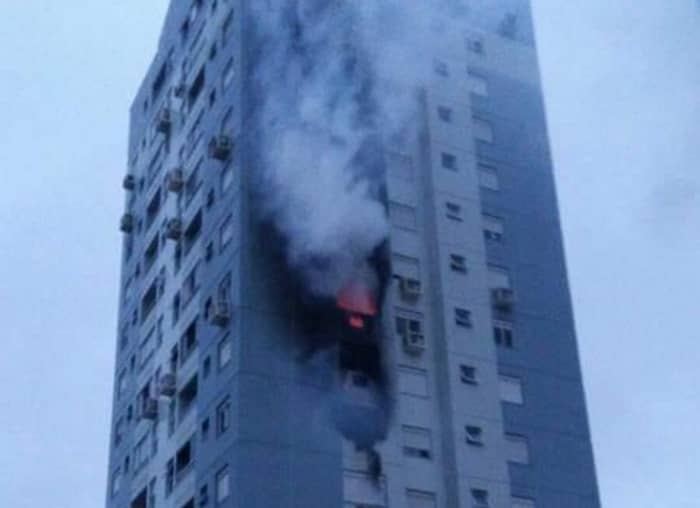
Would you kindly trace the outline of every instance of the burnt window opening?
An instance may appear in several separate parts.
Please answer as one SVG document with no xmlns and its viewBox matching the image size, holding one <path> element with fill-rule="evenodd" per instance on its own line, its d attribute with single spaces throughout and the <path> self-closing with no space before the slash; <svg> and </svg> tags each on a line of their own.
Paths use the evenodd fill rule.
<svg viewBox="0 0 700 508">
<path fill-rule="evenodd" d="M 188 102 L 190 110 L 196 102 L 200 95 L 205 85 L 205 68 L 203 67 L 199 72 L 193 82 L 188 93 Z"/>
<path fill-rule="evenodd" d="M 353 373 L 349 380 L 354 386 L 361 387 L 368 387 L 370 380 L 381 383 L 382 377 L 381 352 L 379 346 L 374 343 L 362 343 L 345 341 L 340 344 L 339 365 L 341 372 L 346 372 Z"/>
<path fill-rule="evenodd" d="M 198 395 L 198 377 L 196 373 L 180 391 L 178 395 L 179 419 L 181 421 L 188 415 L 194 406 Z"/>
</svg>

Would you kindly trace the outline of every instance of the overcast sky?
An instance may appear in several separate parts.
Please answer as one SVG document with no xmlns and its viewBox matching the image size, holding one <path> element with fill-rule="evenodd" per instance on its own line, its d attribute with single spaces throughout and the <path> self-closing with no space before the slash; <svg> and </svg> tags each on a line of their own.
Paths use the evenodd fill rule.
<svg viewBox="0 0 700 508">
<path fill-rule="evenodd" d="M 700 467 L 700 421 L 698 305 L 700 230 L 700 8 L 695 0 L 533 0 L 562 216 L 603 505 L 610 508 L 698 508 L 697 480 Z M 96 508 L 104 501 L 116 315 L 120 238 L 116 225 L 124 204 L 120 183 L 125 168 L 128 106 L 155 50 L 167 0 L 5 0 L 0 3 L 0 281 L 0 507 Z"/>
</svg>

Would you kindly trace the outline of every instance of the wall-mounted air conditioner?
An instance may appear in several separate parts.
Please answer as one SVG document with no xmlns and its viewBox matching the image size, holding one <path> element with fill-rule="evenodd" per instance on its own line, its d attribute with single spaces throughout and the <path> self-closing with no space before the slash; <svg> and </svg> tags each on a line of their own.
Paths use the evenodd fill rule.
<svg viewBox="0 0 700 508">
<path fill-rule="evenodd" d="M 177 193 L 181 192 L 184 186 L 184 176 L 182 168 L 176 168 L 171 170 L 168 174 L 167 179 L 167 189 L 172 192 Z"/>
<path fill-rule="evenodd" d="M 165 233 L 167 238 L 176 241 L 180 239 L 182 235 L 183 231 L 182 221 L 177 218 L 173 218 L 168 220 Z"/>
<path fill-rule="evenodd" d="M 120 224 L 120 230 L 125 233 L 132 233 L 134 226 L 134 216 L 130 213 L 126 213 L 121 217 Z"/>
<path fill-rule="evenodd" d="M 224 135 L 218 135 L 211 138 L 208 148 L 209 157 L 222 161 L 226 161 L 230 156 L 233 149 L 233 142 L 230 136 Z"/>
</svg>

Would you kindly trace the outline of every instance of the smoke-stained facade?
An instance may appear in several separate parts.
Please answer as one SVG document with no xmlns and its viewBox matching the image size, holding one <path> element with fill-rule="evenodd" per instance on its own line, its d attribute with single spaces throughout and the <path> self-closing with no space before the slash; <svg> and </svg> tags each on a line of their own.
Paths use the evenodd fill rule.
<svg viewBox="0 0 700 508">
<path fill-rule="evenodd" d="M 529 5 L 526 0 L 380 2 L 195 0 L 171 3 L 155 59 L 132 106 L 126 208 L 121 224 L 124 244 L 107 507 L 111 508 L 277 507 L 600 507 L 568 288 Z"/>
</svg>

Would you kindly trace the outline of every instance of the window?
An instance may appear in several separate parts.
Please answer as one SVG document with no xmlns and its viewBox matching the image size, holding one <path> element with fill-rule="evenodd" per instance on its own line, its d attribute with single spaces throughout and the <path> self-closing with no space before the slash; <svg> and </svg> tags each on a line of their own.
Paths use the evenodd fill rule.
<svg viewBox="0 0 700 508">
<path fill-rule="evenodd" d="M 113 436 L 114 446 L 119 446 L 122 441 L 123 437 L 124 429 L 124 421 L 122 417 L 119 417 L 115 423 Z"/>
<path fill-rule="evenodd" d="M 232 215 L 228 215 L 224 220 L 220 228 L 219 237 L 220 251 L 223 251 L 228 245 L 232 241 L 234 233 L 234 226 L 233 219 Z"/>
<path fill-rule="evenodd" d="M 399 393 L 409 395 L 421 397 L 428 397 L 428 387 L 427 372 L 422 369 L 418 369 L 402 366 L 399 368 L 398 383 Z"/>
<path fill-rule="evenodd" d="M 395 320 L 396 331 L 399 336 L 405 337 L 413 333 L 420 334 L 422 330 L 422 315 L 412 313 L 412 317 L 402 316 L 397 316 Z"/>
<path fill-rule="evenodd" d="M 510 275 L 508 269 L 499 266 L 493 265 L 488 266 L 487 280 L 490 289 L 511 289 L 511 284 Z"/>
<path fill-rule="evenodd" d="M 147 464 L 149 460 L 150 456 L 148 446 L 148 434 L 144 434 L 137 442 L 136 446 L 134 447 L 133 454 L 134 468 L 135 472 L 142 470 Z"/>
<path fill-rule="evenodd" d="M 453 271 L 461 273 L 466 273 L 467 271 L 466 260 L 464 256 L 455 254 L 450 254 L 450 267 Z"/>
<path fill-rule="evenodd" d="M 471 311 L 463 308 L 455 308 L 455 321 L 456 325 L 463 327 L 472 327 Z"/>
<path fill-rule="evenodd" d="M 459 204 L 451 202 L 446 202 L 446 214 L 447 218 L 458 221 L 463 221 L 462 214 L 462 208 Z"/>
<path fill-rule="evenodd" d="M 475 506 L 480 508 L 489 506 L 489 495 L 488 490 L 476 488 L 472 488 L 471 491 L 472 498 L 475 504 Z"/>
<path fill-rule="evenodd" d="M 193 82 L 188 94 L 188 100 L 189 108 L 192 109 L 192 108 L 201 94 L 202 91 L 205 85 L 205 69 L 206 68 L 202 67 Z"/>
<path fill-rule="evenodd" d="M 125 392 L 127 387 L 127 370 L 122 370 L 119 374 L 117 384 L 117 399 L 120 399 Z"/>
<path fill-rule="evenodd" d="M 418 258 L 407 256 L 402 254 L 394 253 L 392 256 L 392 267 L 394 275 L 403 279 L 408 278 L 416 280 L 420 280 L 420 262 Z"/>
<path fill-rule="evenodd" d="M 470 92 L 475 95 L 484 96 L 488 96 L 488 87 L 486 79 L 482 76 L 478 74 L 471 70 L 468 70 L 468 84 Z"/>
<path fill-rule="evenodd" d="M 184 239 L 184 252 L 186 256 L 197 241 L 199 239 L 202 228 L 202 214 L 201 209 L 193 218 L 185 229 L 183 237 Z"/>
<path fill-rule="evenodd" d="M 232 346 L 231 341 L 229 336 L 227 335 L 220 341 L 217 347 L 218 351 L 218 366 L 220 370 L 227 366 L 230 361 L 232 357 Z"/>
<path fill-rule="evenodd" d="M 200 188 L 202 184 L 200 177 L 200 169 L 203 164 L 203 160 L 200 159 L 188 177 L 185 183 L 184 192 L 184 197 L 186 208 L 195 196 Z"/>
<path fill-rule="evenodd" d="M 230 493 L 230 481 L 228 467 L 225 467 L 218 472 L 216 476 L 216 502 L 220 503 L 224 501 L 229 497 Z"/>
<path fill-rule="evenodd" d="M 172 492 L 174 485 L 174 459 L 170 459 L 166 465 L 165 484 L 165 491 L 166 497 Z"/>
<path fill-rule="evenodd" d="M 231 123 L 233 119 L 233 108 L 229 107 L 224 114 L 221 121 L 220 130 L 223 133 L 228 131 L 231 127 Z"/>
<path fill-rule="evenodd" d="M 478 426 L 469 425 L 465 427 L 465 432 L 466 440 L 467 444 L 475 446 L 484 446 L 483 437 L 483 432 L 482 428 Z"/>
<path fill-rule="evenodd" d="M 518 497 L 512 497 L 511 502 L 511 508 L 535 508 L 535 502 L 531 499 L 522 498 Z"/>
<path fill-rule="evenodd" d="M 452 109 L 448 107 L 444 106 L 438 106 L 437 110 L 438 116 L 440 120 L 447 123 L 451 123 L 452 119 Z"/>
<path fill-rule="evenodd" d="M 521 379 L 504 375 L 499 375 L 499 390 L 502 402 L 511 403 L 521 405 L 524 403 L 522 384 Z"/>
<path fill-rule="evenodd" d="M 222 86 L 223 90 L 226 90 L 232 82 L 235 74 L 234 62 L 231 58 L 226 65 L 223 72 L 222 79 Z"/>
<path fill-rule="evenodd" d="M 115 496 L 119 491 L 121 487 L 122 477 L 122 473 L 120 468 L 118 468 L 112 473 L 111 484 L 111 497 Z"/>
<path fill-rule="evenodd" d="M 216 415 L 216 419 L 217 435 L 220 435 L 227 431 L 230 426 L 231 416 L 231 403 L 228 397 L 217 406 Z"/>
<path fill-rule="evenodd" d="M 194 351 L 196 350 L 198 342 L 197 335 L 197 330 L 198 320 L 196 317 L 187 327 L 180 340 L 180 348 L 182 353 L 180 359 L 181 365 L 184 365 L 187 360 Z"/>
<path fill-rule="evenodd" d="M 432 457 L 432 451 L 430 430 L 423 428 L 408 426 L 402 426 L 402 432 L 403 452 L 405 456 L 414 458 L 429 459 Z"/>
<path fill-rule="evenodd" d="M 231 164 L 230 164 L 224 168 L 221 174 L 221 194 L 224 194 L 230 187 L 233 182 L 233 169 Z"/>
<path fill-rule="evenodd" d="M 146 214 L 146 228 L 149 228 L 156 218 L 160 210 L 161 204 L 161 193 L 160 188 L 155 194 L 149 203 L 147 207 Z"/>
<path fill-rule="evenodd" d="M 179 292 L 174 295 L 172 305 L 172 321 L 174 325 L 179 320 L 180 310 L 180 296 Z"/>
<path fill-rule="evenodd" d="M 473 130 L 475 139 L 484 142 L 488 143 L 492 143 L 494 139 L 493 129 L 491 123 L 486 120 L 482 118 L 477 117 L 473 117 Z"/>
<path fill-rule="evenodd" d="M 210 420 L 207 416 L 201 423 L 200 427 L 201 437 L 202 441 L 206 441 L 208 439 L 210 426 Z"/>
<path fill-rule="evenodd" d="M 222 37 L 224 44 L 225 44 L 230 34 L 233 23 L 234 17 L 234 12 L 232 9 L 228 14 L 222 25 Z"/>
<path fill-rule="evenodd" d="M 197 277 L 197 273 L 198 265 L 195 265 L 190 272 L 183 282 L 183 286 L 180 292 L 181 296 L 182 305 L 183 309 L 187 306 L 197 292 L 199 288 Z"/>
<path fill-rule="evenodd" d="M 526 465 L 530 463 L 529 454 L 529 447 L 527 438 L 521 435 L 513 434 L 506 434 L 505 438 L 507 450 L 506 451 L 508 461 L 514 463 Z"/>
<path fill-rule="evenodd" d="M 477 375 L 477 370 L 474 366 L 464 365 L 460 365 L 460 378 L 461 382 L 467 384 L 474 385 L 478 384 Z"/>
<path fill-rule="evenodd" d="M 513 349 L 515 345 L 514 340 L 513 328 L 511 323 L 502 321 L 495 321 L 493 324 L 493 333 L 494 341 L 497 346 Z"/>
<path fill-rule="evenodd" d="M 157 281 L 154 281 L 147 291 L 144 294 L 141 301 L 141 322 L 143 323 L 153 310 L 157 303 Z"/>
<path fill-rule="evenodd" d="M 156 260 L 158 256 L 158 252 L 160 243 L 158 234 L 156 234 L 146 249 L 144 253 L 144 272 L 148 273 L 150 268 L 152 267 Z"/>
<path fill-rule="evenodd" d="M 434 493 L 427 492 L 415 490 L 407 490 L 407 508 L 436 508 L 437 506 L 436 497 Z"/>
<path fill-rule="evenodd" d="M 501 242 L 503 239 L 504 230 L 503 225 L 503 221 L 501 218 L 489 215 L 482 215 L 482 221 L 483 233 L 486 240 L 497 242 Z"/>
<path fill-rule="evenodd" d="M 416 209 L 413 207 L 395 202 L 389 202 L 389 215 L 391 219 L 391 223 L 396 227 L 415 230 L 417 226 L 417 220 Z"/>
<path fill-rule="evenodd" d="M 447 63 L 443 61 L 439 60 L 435 60 L 433 65 L 434 71 L 437 75 L 444 77 L 448 77 L 449 75 L 449 68 Z"/>
<path fill-rule="evenodd" d="M 443 152 L 441 155 L 441 163 L 442 167 L 448 169 L 457 171 L 457 160 L 456 156 L 450 153 Z"/>
<path fill-rule="evenodd" d="M 193 453 L 192 438 L 185 443 L 185 444 L 180 447 L 175 456 L 175 476 L 176 482 L 179 482 L 184 476 L 190 472 L 193 461 Z"/>
<path fill-rule="evenodd" d="M 179 419 L 181 421 L 186 417 L 194 406 L 198 392 L 198 378 L 196 373 L 180 391 L 178 395 Z"/>
<path fill-rule="evenodd" d="M 386 505 L 386 488 L 383 481 L 378 481 L 369 474 L 356 472 L 344 471 L 342 489 L 344 500 L 343 508 L 380 508 Z"/>
</svg>

